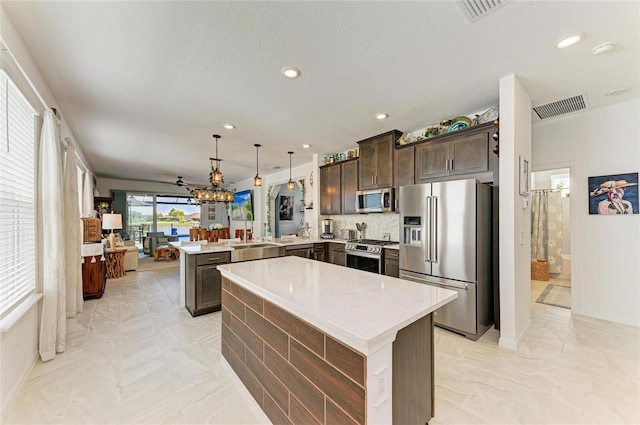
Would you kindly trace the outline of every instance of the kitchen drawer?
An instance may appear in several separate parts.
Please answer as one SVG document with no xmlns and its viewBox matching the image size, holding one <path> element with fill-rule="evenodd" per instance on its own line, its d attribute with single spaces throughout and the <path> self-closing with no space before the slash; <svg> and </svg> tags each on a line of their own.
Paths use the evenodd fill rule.
<svg viewBox="0 0 640 425">
<path fill-rule="evenodd" d="M 225 264 L 230 263 L 230 251 L 225 251 L 223 252 L 217 252 L 202 254 L 198 254 L 196 257 L 196 265 L 198 266 L 202 265 L 217 264 Z"/>
</svg>

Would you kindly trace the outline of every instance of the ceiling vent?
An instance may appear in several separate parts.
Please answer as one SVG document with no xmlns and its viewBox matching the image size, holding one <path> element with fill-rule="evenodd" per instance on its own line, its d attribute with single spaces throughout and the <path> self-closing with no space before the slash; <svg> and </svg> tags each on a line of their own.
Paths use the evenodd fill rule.
<svg viewBox="0 0 640 425">
<path fill-rule="evenodd" d="M 586 109 L 586 98 L 582 95 L 572 97 L 539 106 L 533 108 L 534 111 L 538 116 L 542 120 L 559 116 L 565 114 Z"/>
<path fill-rule="evenodd" d="M 499 8 L 507 3 L 510 0 L 459 0 L 458 3 L 461 8 L 470 22 L 474 22 Z"/>
</svg>

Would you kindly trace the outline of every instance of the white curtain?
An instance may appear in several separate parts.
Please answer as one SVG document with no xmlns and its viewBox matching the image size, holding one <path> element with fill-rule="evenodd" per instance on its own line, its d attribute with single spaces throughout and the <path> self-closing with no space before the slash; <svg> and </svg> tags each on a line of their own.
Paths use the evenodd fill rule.
<svg viewBox="0 0 640 425">
<path fill-rule="evenodd" d="M 42 252 L 43 300 L 39 344 L 40 357 L 45 361 L 53 359 L 57 352 L 63 352 L 65 348 L 66 322 L 66 308 L 65 265 L 64 222 L 62 149 L 59 138 L 58 127 L 53 114 L 50 110 L 46 110 L 41 134 L 40 149 L 39 190 L 40 198 L 39 209 L 42 239 Z"/>
<path fill-rule="evenodd" d="M 93 195 L 92 178 L 91 173 L 87 170 L 84 175 L 84 180 L 82 202 L 82 217 L 93 217 L 93 213 L 94 209 L 93 204 Z"/>
<path fill-rule="evenodd" d="M 75 148 L 72 142 L 68 142 L 66 149 L 64 173 L 64 206 L 65 210 L 64 219 L 65 239 L 64 237 L 65 248 L 66 296 L 66 318 L 74 317 L 83 310 L 83 294 L 81 260 L 82 227 L 79 213 L 78 196 L 78 182 L 76 157 Z"/>
</svg>

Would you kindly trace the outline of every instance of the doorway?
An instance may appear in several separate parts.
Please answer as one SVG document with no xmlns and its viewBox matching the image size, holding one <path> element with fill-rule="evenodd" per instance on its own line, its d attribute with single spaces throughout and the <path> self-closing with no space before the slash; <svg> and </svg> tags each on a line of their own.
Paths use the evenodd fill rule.
<svg viewBox="0 0 640 425">
<path fill-rule="evenodd" d="M 531 295 L 532 311 L 539 311 L 543 312 L 559 308 L 564 309 L 570 315 L 572 300 L 571 292 L 572 282 L 571 268 L 571 168 L 557 168 L 548 170 L 533 172 L 531 176 L 531 208 L 532 218 L 531 241 Z M 563 313 L 559 309 L 554 313 Z"/>
</svg>

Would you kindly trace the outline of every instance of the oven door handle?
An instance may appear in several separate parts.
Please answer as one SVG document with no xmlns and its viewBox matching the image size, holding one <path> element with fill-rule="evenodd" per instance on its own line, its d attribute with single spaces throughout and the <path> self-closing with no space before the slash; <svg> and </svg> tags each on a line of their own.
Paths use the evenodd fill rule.
<svg viewBox="0 0 640 425">
<path fill-rule="evenodd" d="M 349 255 L 354 256 L 369 258 L 374 259 L 381 260 L 381 254 L 372 253 L 361 251 L 345 251 L 345 252 L 348 257 Z"/>
</svg>

